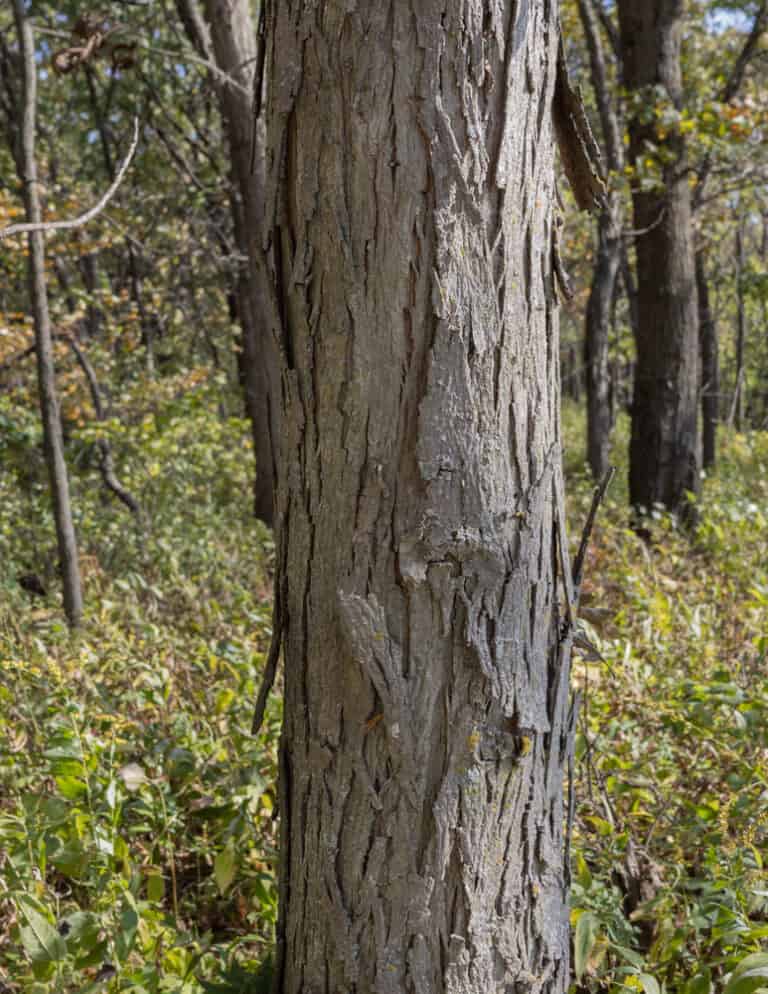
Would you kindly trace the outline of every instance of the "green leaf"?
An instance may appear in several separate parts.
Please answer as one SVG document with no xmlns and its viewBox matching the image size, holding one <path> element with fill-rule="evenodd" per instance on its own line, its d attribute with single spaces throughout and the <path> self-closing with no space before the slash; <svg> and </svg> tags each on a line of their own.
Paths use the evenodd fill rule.
<svg viewBox="0 0 768 994">
<path fill-rule="evenodd" d="M 652 975 L 642 972 L 638 974 L 638 978 L 641 984 L 645 994 L 661 994 L 661 990 L 657 980 Z"/>
<path fill-rule="evenodd" d="M 44 964 L 59 961 L 66 956 L 66 943 L 49 919 L 37 909 L 29 898 L 21 897 L 18 902 L 21 910 L 28 924 L 19 928 L 23 945 L 33 964 Z"/>
<path fill-rule="evenodd" d="M 99 919 L 94 913 L 79 911 L 66 917 L 62 922 L 63 934 L 65 938 L 68 951 L 73 952 L 78 956 L 85 956 L 98 943 L 101 924 Z"/>
<path fill-rule="evenodd" d="M 67 775 L 56 777 L 56 785 L 59 793 L 65 798 L 69 800 L 76 800 L 87 793 L 87 787 L 84 781 L 76 777 Z"/>
<path fill-rule="evenodd" d="M 574 970 L 577 982 L 580 979 L 585 969 L 591 952 L 594 947 L 599 929 L 599 921 L 592 912 L 585 911 L 579 916 L 574 935 Z"/>
<path fill-rule="evenodd" d="M 134 941 L 139 922 L 139 917 L 136 911 L 130 904 L 126 904 L 122 910 L 115 946 L 118 956 L 121 961 L 125 960 L 130 952 Z M 126 901 L 129 900 L 126 894 Z"/>
<path fill-rule="evenodd" d="M 233 844 L 230 842 L 221 852 L 216 855 L 214 862 L 214 875 L 219 891 L 223 896 L 233 881 L 235 874 L 235 854 Z"/>
<path fill-rule="evenodd" d="M 147 897 L 149 901 L 161 903 L 165 894 L 165 882 L 162 874 L 156 872 L 148 874 L 146 883 L 147 889 Z"/>
<path fill-rule="evenodd" d="M 752 994 L 760 988 L 765 987 L 768 981 L 768 953 L 755 953 L 748 956 L 739 963 L 732 973 L 724 990 L 724 994 Z"/>
</svg>

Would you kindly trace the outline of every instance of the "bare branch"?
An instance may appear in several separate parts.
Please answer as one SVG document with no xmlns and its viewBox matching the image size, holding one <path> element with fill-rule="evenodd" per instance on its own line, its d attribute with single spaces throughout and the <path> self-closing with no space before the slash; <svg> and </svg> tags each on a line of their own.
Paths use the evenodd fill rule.
<svg viewBox="0 0 768 994">
<path fill-rule="evenodd" d="M 97 204 L 81 215 L 73 219 L 49 222 L 14 224 L 0 230 L 0 240 L 19 234 L 40 231 L 47 232 L 72 229 L 82 227 L 98 215 L 111 200 L 122 181 L 137 148 L 139 136 L 139 120 L 137 116 L 134 120 L 134 133 L 131 145 L 127 154 L 120 166 L 113 182 Z"/>
</svg>

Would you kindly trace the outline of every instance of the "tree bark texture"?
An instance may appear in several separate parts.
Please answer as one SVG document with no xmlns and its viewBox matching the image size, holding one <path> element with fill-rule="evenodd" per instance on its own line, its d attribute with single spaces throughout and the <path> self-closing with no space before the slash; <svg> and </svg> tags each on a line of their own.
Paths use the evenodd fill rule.
<svg viewBox="0 0 768 994">
<path fill-rule="evenodd" d="M 64 608 L 70 628 L 80 623 L 83 607 L 77 546 L 72 514 L 56 381 L 51 329 L 46 287 L 44 234 L 40 231 L 29 232 L 29 283 L 35 331 L 35 347 L 45 454 L 51 491 L 63 590 Z M 19 39 L 23 68 L 23 99 L 20 141 L 15 159 L 19 178 L 23 185 L 27 222 L 38 225 L 42 220 L 35 153 L 36 101 L 36 71 L 33 34 L 26 13 L 23 0 L 14 0 L 14 16 Z"/>
<path fill-rule="evenodd" d="M 263 134 L 258 133 L 259 151 L 252 164 L 253 112 L 252 94 L 257 55 L 257 39 L 248 0 L 204 0 L 205 23 L 201 22 L 195 11 L 194 0 L 178 0 L 185 26 L 198 45 L 211 46 L 208 55 L 230 79 L 214 78 L 229 144 L 232 167 L 232 204 L 236 244 L 242 256 L 236 291 L 242 338 L 245 403 L 251 425 L 256 464 L 254 503 L 256 516 L 271 526 L 274 515 L 274 438 L 277 433 L 270 404 L 270 381 L 275 359 L 268 334 L 269 316 L 268 275 L 263 264 L 264 177 Z"/>
<path fill-rule="evenodd" d="M 609 361 L 609 342 L 616 283 L 623 251 L 621 196 L 618 191 L 610 189 L 606 205 L 599 215 L 597 229 L 597 250 L 586 314 L 584 353 L 587 395 L 587 457 L 594 478 L 601 481 L 609 466 L 610 439 L 613 423 Z M 591 80 L 599 111 L 606 161 L 611 175 L 620 172 L 624 165 L 623 146 L 618 116 L 611 96 L 596 12 L 592 0 L 579 0 L 579 11 L 589 54 Z M 609 189 L 614 184 L 609 178 Z"/>
<path fill-rule="evenodd" d="M 698 321 L 691 216 L 691 202 L 684 137 L 673 131 L 663 144 L 666 159 L 659 188 L 647 191 L 637 188 L 633 194 L 634 224 L 639 233 L 636 240 L 638 288 L 637 360 L 630 449 L 630 498 L 633 505 L 647 509 L 659 502 L 674 510 L 684 506 L 686 491 L 699 491 L 699 447 L 697 413 L 698 373 Z M 678 106 L 682 95 L 680 54 L 684 0 L 618 0 L 624 81 L 628 90 L 640 98 L 640 108 L 629 120 L 631 162 L 648 154 L 647 141 L 657 143 L 653 115 L 642 112 L 658 100 L 659 89 Z"/>
<path fill-rule="evenodd" d="M 281 310 L 283 439 L 277 492 L 278 574 L 285 659 L 284 725 L 281 746 L 281 902 L 276 989 L 283 994 L 479 994 L 564 991 L 568 981 L 567 857 L 564 852 L 563 777 L 572 737 L 568 695 L 570 573 L 564 536 L 559 414 L 558 327 L 552 268 L 553 139 L 550 115 L 558 40 L 555 4 L 482 0 L 358 0 L 272 0 L 267 9 L 269 108 L 267 159 L 271 252 Z"/>
<path fill-rule="evenodd" d="M 719 420 L 720 388 L 718 334 L 717 326 L 711 303 L 703 249 L 698 249 L 695 259 L 699 316 L 699 336 L 702 394 L 701 402 L 702 412 L 702 463 L 705 470 L 714 467 L 716 463 L 716 447 L 717 425 Z"/>
</svg>

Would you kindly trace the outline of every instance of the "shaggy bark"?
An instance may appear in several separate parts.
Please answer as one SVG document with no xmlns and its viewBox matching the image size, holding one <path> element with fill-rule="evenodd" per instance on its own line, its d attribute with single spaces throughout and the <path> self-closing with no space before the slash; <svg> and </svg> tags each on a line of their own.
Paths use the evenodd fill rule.
<svg viewBox="0 0 768 994">
<path fill-rule="evenodd" d="M 45 453 L 51 491 L 63 589 L 64 608 L 70 627 L 78 626 L 82 614 L 82 598 L 77 547 L 72 515 L 56 382 L 51 329 L 46 287 L 44 234 L 40 231 L 29 232 L 29 284 L 34 322 L 38 383 Z M 23 0 L 14 0 L 14 15 L 22 57 L 23 71 L 23 103 L 19 145 L 15 152 L 16 170 L 23 185 L 27 223 L 38 224 L 42 221 L 35 152 L 36 78 L 34 43 Z"/>
<path fill-rule="evenodd" d="M 269 124 L 267 154 L 271 249 L 281 314 L 283 443 L 277 494 L 279 611 L 285 656 L 284 728 L 281 743 L 281 899 L 276 990 L 282 993 L 420 994 L 564 991 L 568 983 L 567 870 L 563 841 L 563 774 L 570 746 L 568 683 L 572 589 L 564 537 L 560 442 L 557 308 L 553 284 L 553 146 L 550 114 L 558 44 L 555 4 L 444 0 L 437 2 L 272 0 L 268 7 Z"/>
<path fill-rule="evenodd" d="M 633 194 L 634 224 L 639 233 L 637 240 L 638 310 L 637 355 L 630 449 L 630 499 L 634 506 L 649 509 L 658 501 L 672 509 L 684 509 L 686 491 L 699 491 L 699 446 L 697 416 L 698 369 L 698 321 L 691 216 L 691 205 L 685 142 L 681 133 L 672 131 L 664 143 L 668 161 L 663 165 L 661 187 L 648 191 L 637 188 Z M 624 81 L 628 90 L 641 96 L 641 103 L 655 101 L 657 86 L 678 106 L 682 97 L 680 54 L 683 0 L 618 0 Z M 629 121 L 631 162 L 646 153 L 646 141 L 658 142 L 653 120 L 638 112 Z"/>
</svg>

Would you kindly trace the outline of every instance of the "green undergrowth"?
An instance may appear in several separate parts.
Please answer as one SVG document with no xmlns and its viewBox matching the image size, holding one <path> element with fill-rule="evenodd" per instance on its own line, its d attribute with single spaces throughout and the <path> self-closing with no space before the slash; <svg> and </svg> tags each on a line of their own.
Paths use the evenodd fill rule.
<svg viewBox="0 0 768 994">
<path fill-rule="evenodd" d="M 598 652 L 576 653 L 572 680 L 583 696 L 576 746 L 577 814 L 575 822 L 572 908 L 575 984 L 581 990 L 679 991 L 683 994 L 748 994 L 768 983 L 768 877 L 765 870 L 768 807 L 768 434 L 732 435 L 722 440 L 718 472 L 705 481 L 699 503 L 700 522 L 693 535 L 684 533 L 669 515 L 653 510 L 646 524 L 651 537 L 639 538 L 628 526 L 626 470 L 627 423 L 620 421 L 615 446 L 618 473 L 599 518 L 587 564 L 581 623 Z M 592 489 L 582 462 L 583 415 L 567 408 L 565 419 L 571 535 L 575 540 L 587 513 Z"/>
<path fill-rule="evenodd" d="M 252 458 L 245 423 L 221 415 L 215 382 L 149 391 L 145 408 L 131 424 L 107 426 L 121 478 L 143 504 L 141 523 L 102 492 L 86 430 L 69 441 L 87 612 L 82 631 L 72 638 L 63 624 L 55 575 L 55 547 L 43 483 L 36 418 L 19 407 L 0 409 L 4 424 L 4 466 L 13 470 L 0 478 L 0 666 L 0 991 L 45 993 L 78 991 L 202 992 L 204 979 L 214 984 L 255 969 L 271 945 L 276 912 L 274 790 L 279 701 L 272 700 L 263 733 L 255 741 L 250 734 L 252 707 L 270 634 L 271 536 L 250 517 Z M 34 572 L 49 596 L 30 596 L 19 586 L 18 577 Z"/>
<path fill-rule="evenodd" d="M 246 994 L 265 989 L 276 914 L 274 789 L 280 700 L 273 695 L 264 729 L 256 741 L 249 734 L 252 706 L 270 635 L 271 536 L 250 518 L 252 460 L 245 423 L 227 415 L 215 380 L 188 378 L 171 389 L 147 386 L 125 401 L 131 422 L 106 424 L 121 478 L 143 503 L 140 523 L 102 492 L 93 457 L 93 428 L 73 426 L 68 440 L 87 606 L 85 625 L 77 636 L 68 635 L 60 612 L 53 537 L 34 413 L 0 399 L 0 662 L 0 992 L 14 994 L 75 994 L 81 992 Z M 696 534 L 684 534 L 667 514 L 652 512 L 647 541 L 630 531 L 626 500 L 626 423 L 616 431 L 618 474 L 599 517 L 587 563 L 581 624 L 598 653 L 582 652 L 574 659 L 574 685 L 582 694 L 575 763 L 577 802 L 573 839 L 574 986 L 579 992 L 644 991 L 648 994 L 750 994 L 768 983 L 768 886 L 765 870 L 768 794 L 768 434 L 725 438 L 718 473 L 705 482 Z M 583 415 L 565 409 L 569 523 L 574 549 L 591 500 L 592 486 L 583 465 Z M 31 573 L 39 579 L 47 596 L 25 593 L 17 579 Z"/>
</svg>

